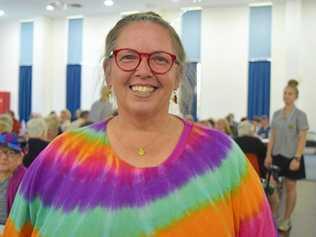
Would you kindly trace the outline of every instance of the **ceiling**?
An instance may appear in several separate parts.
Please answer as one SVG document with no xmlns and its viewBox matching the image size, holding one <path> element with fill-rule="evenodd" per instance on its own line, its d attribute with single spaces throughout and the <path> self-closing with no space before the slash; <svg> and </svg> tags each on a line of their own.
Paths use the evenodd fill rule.
<svg viewBox="0 0 316 237">
<path fill-rule="evenodd" d="M 77 3 L 83 6 L 80 8 L 69 8 L 65 10 L 60 9 L 55 11 L 46 11 L 46 5 L 57 0 L 0 0 L 0 9 L 4 10 L 6 14 L 0 18 L 0 22 L 3 19 L 27 19 L 42 16 L 46 16 L 56 18 L 77 15 L 86 15 L 84 16 L 99 15 L 113 13 L 118 13 L 128 11 L 160 10 L 160 11 L 172 9 L 179 9 L 185 7 L 199 7 L 231 5 L 247 4 L 257 2 L 261 2 L 261 0 L 151 0 L 113 0 L 115 4 L 111 7 L 105 7 L 103 3 L 105 0 L 59 0 L 59 2 L 70 4 Z"/>
</svg>

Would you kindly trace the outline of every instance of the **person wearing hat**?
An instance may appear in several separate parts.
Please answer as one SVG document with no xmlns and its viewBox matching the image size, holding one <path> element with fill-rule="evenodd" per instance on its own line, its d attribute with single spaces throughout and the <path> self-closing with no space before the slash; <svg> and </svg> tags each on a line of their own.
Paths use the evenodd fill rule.
<svg viewBox="0 0 316 237">
<path fill-rule="evenodd" d="M 11 133 L 0 133 L 0 224 L 4 224 L 9 213 L 19 185 L 25 172 L 25 169 L 22 164 L 22 149 L 17 136 Z"/>
</svg>

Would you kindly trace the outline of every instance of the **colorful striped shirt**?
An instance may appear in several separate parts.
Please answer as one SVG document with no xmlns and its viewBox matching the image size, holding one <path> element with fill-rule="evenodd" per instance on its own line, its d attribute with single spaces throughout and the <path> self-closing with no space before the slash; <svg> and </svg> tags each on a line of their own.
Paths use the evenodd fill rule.
<svg viewBox="0 0 316 237">
<path fill-rule="evenodd" d="M 272 219 L 270 208 L 256 174 L 237 145 L 224 134 L 184 121 L 184 128 L 178 143 L 170 156 L 160 166 L 147 168 L 137 168 L 118 158 L 112 150 L 106 131 L 106 122 L 99 122 L 88 127 L 64 133 L 56 139 L 42 152 L 29 169 L 24 178 L 18 192 L 4 231 L 4 237 L 20 237 L 24 236 L 41 237 L 142 237 L 148 236 L 163 237 L 234 237 L 275 237 L 276 233 Z"/>
</svg>

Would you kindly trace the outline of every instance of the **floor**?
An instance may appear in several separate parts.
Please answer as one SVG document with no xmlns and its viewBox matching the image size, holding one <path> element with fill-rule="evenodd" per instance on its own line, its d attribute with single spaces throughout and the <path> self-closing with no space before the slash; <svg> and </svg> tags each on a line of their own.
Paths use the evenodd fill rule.
<svg viewBox="0 0 316 237">
<path fill-rule="evenodd" d="M 292 221 L 292 230 L 288 233 L 284 233 L 279 236 L 282 237 L 316 237 L 316 181 L 300 181 L 298 184 L 298 198 L 296 207 L 293 214 Z"/>
</svg>

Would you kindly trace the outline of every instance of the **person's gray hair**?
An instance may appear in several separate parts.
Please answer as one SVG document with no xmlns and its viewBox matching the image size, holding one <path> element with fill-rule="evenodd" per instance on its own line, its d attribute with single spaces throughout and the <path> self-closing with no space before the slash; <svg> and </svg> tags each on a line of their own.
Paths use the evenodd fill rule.
<svg viewBox="0 0 316 237">
<path fill-rule="evenodd" d="M 168 30 L 176 54 L 177 60 L 178 65 L 179 63 L 179 71 L 181 76 L 183 75 L 185 62 L 185 51 L 180 39 L 180 38 L 172 26 L 159 15 L 153 12 L 145 12 L 141 13 L 138 13 L 127 15 L 117 22 L 115 26 L 111 29 L 106 38 L 105 47 L 105 60 L 108 60 L 116 46 L 116 42 L 118 38 L 124 27 L 125 27 L 132 23 L 142 21 L 146 22 L 150 22 L 158 24 L 167 30 Z"/>
<path fill-rule="evenodd" d="M 12 132 L 13 126 L 13 122 L 12 118 L 9 114 L 5 113 L 0 115 L 0 132 Z"/>
<path fill-rule="evenodd" d="M 255 131 L 254 130 L 254 126 L 247 120 L 242 122 L 238 125 L 238 136 L 253 136 Z"/>
<path fill-rule="evenodd" d="M 31 137 L 42 137 L 43 135 L 46 136 L 48 128 L 48 127 L 44 119 L 42 118 L 33 118 L 27 122 L 27 132 L 30 138 Z"/>
</svg>

